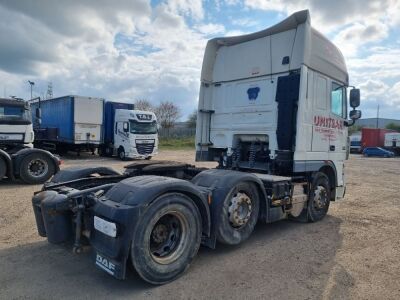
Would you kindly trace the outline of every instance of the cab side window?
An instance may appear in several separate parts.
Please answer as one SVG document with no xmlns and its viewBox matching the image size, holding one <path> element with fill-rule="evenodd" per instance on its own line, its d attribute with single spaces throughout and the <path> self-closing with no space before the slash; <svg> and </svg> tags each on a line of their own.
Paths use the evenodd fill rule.
<svg viewBox="0 0 400 300">
<path fill-rule="evenodd" d="M 345 87 L 334 82 L 332 83 L 331 96 L 331 112 L 334 114 L 343 118 L 346 118 L 346 92 Z"/>
</svg>

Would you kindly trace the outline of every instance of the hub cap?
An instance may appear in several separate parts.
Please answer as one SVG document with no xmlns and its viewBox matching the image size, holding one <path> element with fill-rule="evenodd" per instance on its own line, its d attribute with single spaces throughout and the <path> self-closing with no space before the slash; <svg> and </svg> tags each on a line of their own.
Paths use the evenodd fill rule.
<svg viewBox="0 0 400 300">
<path fill-rule="evenodd" d="M 325 188 L 323 186 L 319 186 L 315 189 L 314 194 L 314 199 L 313 203 L 315 208 L 319 210 L 324 209 L 326 206 L 328 202 L 327 192 Z"/>
<path fill-rule="evenodd" d="M 188 223 L 185 217 L 179 212 L 170 212 L 160 217 L 154 226 L 151 233 L 149 247 L 152 258 L 158 263 L 163 264 L 169 264 L 175 261 L 182 255 L 187 243 Z"/>
<path fill-rule="evenodd" d="M 252 205 L 251 200 L 248 195 L 242 192 L 237 192 L 233 197 L 230 202 L 228 209 L 229 221 L 232 227 L 239 228 L 245 225 L 249 220 L 251 215 L 252 209 Z"/>
<path fill-rule="evenodd" d="M 47 162 L 41 159 L 35 159 L 31 161 L 30 161 L 28 165 L 28 172 L 31 176 L 35 177 L 39 177 L 48 172 L 48 166 Z"/>
</svg>

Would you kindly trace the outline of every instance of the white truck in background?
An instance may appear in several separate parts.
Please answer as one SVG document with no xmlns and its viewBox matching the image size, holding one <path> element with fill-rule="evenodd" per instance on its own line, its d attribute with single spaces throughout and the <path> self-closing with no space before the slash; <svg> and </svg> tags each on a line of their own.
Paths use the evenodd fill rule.
<svg viewBox="0 0 400 300">
<path fill-rule="evenodd" d="M 24 182 L 30 184 L 36 184 L 45 182 L 59 170 L 59 159 L 49 152 L 39 149 L 33 148 L 34 134 L 31 118 L 31 112 L 29 104 L 25 101 L 21 99 L 12 99 L 0 98 L 0 181 L 6 177 L 11 180 L 20 179 Z M 40 118 L 40 112 L 37 117 Z"/>
<path fill-rule="evenodd" d="M 102 143 L 99 146 L 99 154 L 102 156 L 108 156 L 117 155 L 122 161 L 128 158 L 137 159 L 150 159 L 158 153 L 158 126 L 156 116 L 153 112 L 148 111 L 134 110 L 134 104 L 111 102 L 106 102 L 104 110 Z"/>
<path fill-rule="evenodd" d="M 151 284 L 165 284 L 179 277 L 189 266 L 201 244 L 214 249 L 218 243 L 237 245 L 249 238 L 258 222 L 269 223 L 287 218 L 311 222 L 321 221 L 326 215 L 331 202 L 344 197 L 345 192 L 344 163 L 349 154 L 348 128 L 361 116 L 361 111 L 354 109 L 360 105 L 360 91 L 354 88 L 350 89 L 350 105 L 353 109 L 348 115 L 347 92 L 349 81 L 345 61 L 339 49 L 312 27 L 308 11 L 299 11 L 273 27 L 248 35 L 213 39 L 208 42 L 203 62 L 196 132 L 196 161 L 218 161 L 218 167 L 210 169 L 200 168 L 185 163 L 164 161 L 137 161 L 125 166 L 125 173 L 106 176 L 90 176 L 99 171 L 90 167 L 61 171 L 32 198 L 33 207 L 39 234 L 46 237 L 50 243 L 58 244 L 72 241 L 74 253 L 81 253 L 83 245 L 91 244 L 94 254 L 93 262 L 99 269 L 119 279 L 126 278 L 127 263 L 132 264 L 138 275 Z"/>
<path fill-rule="evenodd" d="M 384 147 L 389 150 L 394 152 L 396 155 L 400 155 L 400 132 L 390 132 L 385 134 L 384 143 Z"/>
<path fill-rule="evenodd" d="M 33 100 L 29 103 L 33 109 L 41 109 L 41 124 L 35 123 L 34 129 L 36 134 L 35 146 L 41 148 L 62 153 L 75 150 L 79 155 L 80 151 L 89 150 L 94 154 L 96 147 L 101 156 L 111 156 L 116 155 L 123 160 L 129 158 L 140 158 L 149 159 L 158 153 L 158 130 L 156 116 L 151 112 L 134 110 L 134 104 L 106 101 L 102 98 L 70 95 L 66 96 L 43 100 Z"/>
</svg>

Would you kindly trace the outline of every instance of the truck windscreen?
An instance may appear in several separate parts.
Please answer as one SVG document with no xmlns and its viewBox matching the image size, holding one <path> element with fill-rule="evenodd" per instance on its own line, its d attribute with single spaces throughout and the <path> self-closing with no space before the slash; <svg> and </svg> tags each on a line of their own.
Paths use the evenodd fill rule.
<svg viewBox="0 0 400 300">
<path fill-rule="evenodd" d="M 150 122 L 151 123 L 143 122 L 139 122 L 135 120 L 130 120 L 130 132 L 134 134 L 153 134 L 157 133 L 157 125 L 156 121 Z"/>
<path fill-rule="evenodd" d="M 28 107 L 21 105 L 5 105 L 0 104 L 0 124 L 12 124 L 10 125 L 16 124 L 14 125 L 23 124 L 30 124 L 31 122 L 31 117 L 30 110 Z"/>
</svg>

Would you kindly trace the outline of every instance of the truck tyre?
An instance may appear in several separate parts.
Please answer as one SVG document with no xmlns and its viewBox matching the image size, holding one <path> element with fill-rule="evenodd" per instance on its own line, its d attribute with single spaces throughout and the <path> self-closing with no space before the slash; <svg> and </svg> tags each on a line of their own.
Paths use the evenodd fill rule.
<svg viewBox="0 0 400 300">
<path fill-rule="evenodd" d="M 307 210 L 307 220 L 310 222 L 315 222 L 323 219 L 327 213 L 329 208 L 331 196 L 331 191 L 328 176 L 321 172 L 317 172 L 312 176 L 311 189 L 309 195 Z"/>
<path fill-rule="evenodd" d="M 170 193 L 160 197 L 153 202 L 142 216 L 136 231 L 133 236 L 131 248 L 131 258 L 133 266 L 142 279 L 152 284 L 164 284 L 172 281 L 184 273 L 189 266 L 193 258 L 197 254 L 201 240 L 202 224 L 200 212 L 197 207 L 191 199 L 183 194 L 175 193 Z"/>
<path fill-rule="evenodd" d="M 123 147 L 119 147 L 118 151 L 118 155 L 119 159 L 123 161 L 126 160 L 126 156 L 125 151 Z"/>
<path fill-rule="evenodd" d="M 5 162 L 4 159 L 3 160 L 0 156 L 0 182 L 3 179 L 6 174 L 6 169 L 7 167 Z"/>
<path fill-rule="evenodd" d="M 55 171 L 54 163 L 51 158 L 44 154 L 40 153 L 32 153 L 23 158 L 20 165 L 19 175 L 22 180 L 26 183 L 31 184 L 38 184 L 46 182 L 50 177 L 54 175 Z"/>
<path fill-rule="evenodd" d="M 216 228 L 217 240 L 224 244 L 233 245 L 238 244 L 246 240 L 250 236 L 253 231 L 258 219 L 260 202 L 257 188 L 253 183 L 245 182 L 241 182 L 232 188 L 225 199 L 218 219 L 220 220 Z"/>
</svg>

